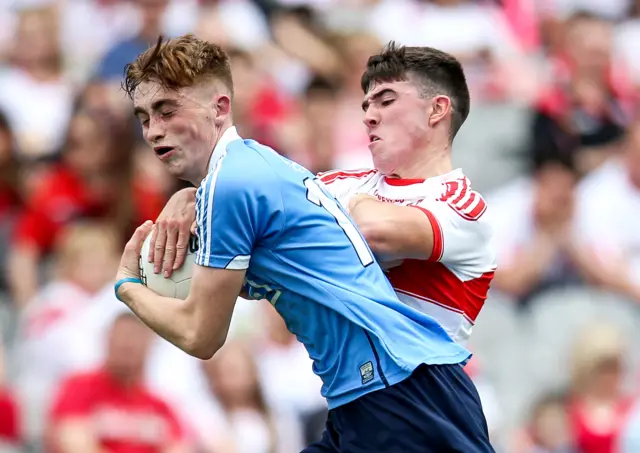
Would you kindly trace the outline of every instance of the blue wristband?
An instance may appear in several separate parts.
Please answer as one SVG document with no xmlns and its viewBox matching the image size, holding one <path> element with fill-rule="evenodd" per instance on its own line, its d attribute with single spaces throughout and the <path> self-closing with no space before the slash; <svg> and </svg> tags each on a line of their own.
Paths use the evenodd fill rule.
<svg viewBox="0 0 640 453">
<path fill-rule="evenodd" d="M 122 300 L 118 295 L 118 291 L 121 285 L 125 283 L 131 282 L 132 283 L 138 283 L 142 284 L 143 283 L 141 279 L 139 278 L 134 278 L 131 277 L 127 278 L 123 278 L 118 281 L 115 285 L 115 292 L 116 298 L 122 302 Z"/>
</svg>

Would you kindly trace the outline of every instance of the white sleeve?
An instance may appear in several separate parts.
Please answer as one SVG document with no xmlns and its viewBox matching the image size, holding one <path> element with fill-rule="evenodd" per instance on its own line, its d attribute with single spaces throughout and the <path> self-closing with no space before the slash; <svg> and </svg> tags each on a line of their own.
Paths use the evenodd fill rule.
<svg viewBox="0 0 640 453">
<path fill-rule="evenodd" d="M 351 198 L 358 193 L 366 193 L 373 176 L 376 174 L 376 170 L 365 169 L 360 170 L 346 171 L 336 170 L 319 173 L 317 177 L 328 191 L 332 195 L 340 202 L 342 206 L 346 208 Z"/>
<path fill-rule="evenodd" d="M 428 217 L 434 232 L 434 247 L 430 261 L 441 262 L 449 267 L 454 267 L 460 272 L 470 277 L 475 277 L 481 274 L 495 270 L 495 253 L 492 242 L 492 228 L 484 215 L 486 211 L 486 203 L 480 195 L 474 192 L 474 198 L 469 205 L 459 206 L 449 202 L 434 200 L 426 200 L 416 206 L 424 212 Z"/>
</svg>

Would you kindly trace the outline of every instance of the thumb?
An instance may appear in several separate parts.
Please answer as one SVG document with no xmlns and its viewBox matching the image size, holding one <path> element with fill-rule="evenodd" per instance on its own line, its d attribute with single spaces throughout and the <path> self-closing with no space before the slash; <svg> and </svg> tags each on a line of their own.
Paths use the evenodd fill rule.
<svg viewBox="0 0 640 453">
<path fill-rule="evenodd" d="M 195 235 L 197 230 L 197 223 L 198 222 L 194 221 L 191 226 L 190 230 L 191 234 Z"/>
</svg>

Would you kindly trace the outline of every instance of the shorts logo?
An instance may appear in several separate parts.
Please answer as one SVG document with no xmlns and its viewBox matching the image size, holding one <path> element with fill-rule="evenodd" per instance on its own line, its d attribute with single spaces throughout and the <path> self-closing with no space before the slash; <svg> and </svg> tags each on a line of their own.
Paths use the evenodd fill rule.
<svg viewBox="0 0 640 453">
<path fill-rule="evenodd" d="M 371 361 L 370 361 L 360 366 L 360 371 L 362 384 L 365 384 L 369 382 L 374 379 L 374 370 L 373 365 Z"/>
</svg>

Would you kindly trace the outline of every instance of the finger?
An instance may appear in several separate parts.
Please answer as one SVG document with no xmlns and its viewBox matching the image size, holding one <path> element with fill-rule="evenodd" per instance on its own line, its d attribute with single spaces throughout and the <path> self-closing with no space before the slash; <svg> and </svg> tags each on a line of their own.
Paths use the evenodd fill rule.
<svg viewBox="0 0 640 453">
<path fill-rule="evenodd" d="M 151 231 L 153 227 L 153 221 L 147 221 L 137 228 L 134 233 L 125 247 L 125 250 L 135 253 L 136 256 L 139 256 L 144 242 L 146 238 Z"/>
<path fill-rule="evenodd" d="M 161 270 L 165 251 L 165 249 L 167 238 L 167 228 L 166 223 L 161 221 L 160 223 L 156 224 L 157 234 L 156 242 L 154 246 L 155 251 L 154 254 L 154 273 L 158 274 Z"/>
<path fill-rule="evenodd" d="M 193 222 L 190 229 L 191 234 L 196 235 L 197 228 L 197 224 L 196 221 L 193 221 Z"/>
<path fill-rule="evenodd" d="M 140 256 L 140 255 L 144 242 L 153 229 L 153 222 L 150 220 L 148 220 L 139 227 L 136 231 L 136 246 L 135 250 L 136 252 L 136 256 Z"/>
<path fill-rule="evenodd" d="M 152 230 L 150 243 L 148 255 L 148 262 L 150 263 L 154 262 L 154 255 L 155 249 L 154 249 L 156 241 L 157 235 L 157 228 L 155 225 Z"/>
<path fill-rule="evenodd" d="M 185 258 L 189 240 L 190 232 L 180 228 L 178 239 L 176 247 L 176 252 L 175 261 L 173 264 L 173 270 L 176 270 L 182 266 Z"/>
<path fill-rule="evenodd" d="M 163 264 L 164 277 L 167 278 L 171 275 L 172 270 L 174 261 L 176 256 L 176 248 L 178 240 L 179 233 L 178 222 L 170 222 L 167 229 L 167 239 L 165 247 L 165 251 L 164 255 Z"/>
</svg>

